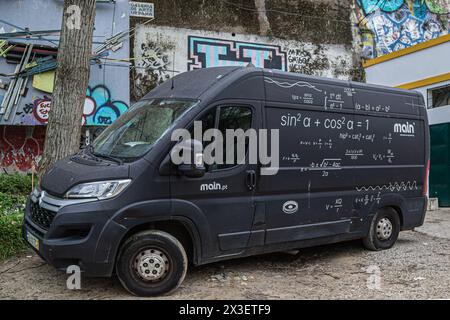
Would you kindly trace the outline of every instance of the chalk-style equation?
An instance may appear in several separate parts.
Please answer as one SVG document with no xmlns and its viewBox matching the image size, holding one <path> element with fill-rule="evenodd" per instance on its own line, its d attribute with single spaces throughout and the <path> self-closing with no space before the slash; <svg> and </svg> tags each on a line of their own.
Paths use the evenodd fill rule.
<svg viewBox="0 0 450 320">
<path fill-rule="evenodd" d="M 393 140 L 392 133 L 388 133 L 388 135 L 384 136 L 383 137 L 383 141 L 387 141 L 388 144 L 391 144 Z"/>
<path fill-rule="evenodd" d="M 350 158 L 352 160 L 357 160 L 360 158 L 358 157 L 363 157 L 364 155 L 363 149 L 346 149 L 345 156 Z"/>
<path fill-rule="evenodd" d="M 294 153 L 289 156 L 284 156 L 283 155 L 282 160 L 287 161 L 289 161 L 295 164 L 297 162 L 300 160 L 300 156 L 296 153 Z"/>
<path fill-rule="evenodd" d="M 307 105 L 313 105 L 314 103 L 314 98 L 313 94 L 309 93 L 304 93 L 302 96 L 293 94 L 291 96 L 292 100 L 295 102 Z"/>
<path fill-rule="evenodd" d="M 334 211 L 337 213 L 340 211 L 343 206 L 343 200 L 342 198 L 338 198 L 333 201 L 335 202 L 325 204 L 325 210 L 328 211 Z"/>
<path fill-rule="evenodd" d="M 320 149 L 324 148 L 328 149 L 332 149 L 333 145 L 333 143 L 332 139 L 322 139 L 321 138 L 314 140 L 310 141 L 306 140 L 301 140 L 299 143 L 300 146 L 308 147 L 309 146 L 314 147 Z"/>
<path fill-rule="evenodd" d="M 376 194 L 367 194 L 363 196 L 359 197 L 356 197 L 354 200 L 355 204 L 359 204 L 366 205 L 376 202 L 375 203 L 379 204 L 381 199 L 381 192 L 377 192 Z"/>
<path fill-rule="evenodd" d="M 325 97 L 325 101 L 324 106 L 325 110 L 329 109 L 336 110 L 340 110 L 342 109 L 344 105 L 344 101 L 342 98 L 342 94 L 338 93 L 330 93 Z"/>
<path fill-rule="evenodd" d="M 390 149 L 389 149 L 385 152 L 387 153 L 374 153 L 372 154 L 372 158 L 376 161 L 382 161 L 387 160 L 388 163 L 392 163 L 392 162 L 395 157 L 394 152 Z"/>
<path fill-rule="evenodd" d="M 331 159 L 326 158 L 319 162 L 312 162 L 310 165 L 310 169 L 312 170 L 317 169 L 324 170 L 322 169 L 333 170 L 339 170 L 341 169 L 341 165 L 342 159 L 338 158 L 329 158 Z"/>
<path fill-rule="evenodd" d="M 377 105 L 373 105 L 369 103 L 362 104 L 358 103 L 355 103 L 355 110 L 365 111 L 370 112 L 383 112 L 387 113 L 391 110 L 391 106 L 389 105 L 380 105 L 382 104 Z"/>
<path fill-rule="evenodd" d="M 285 113 L 280 116 L 280 124 L 281 128 L 292 127 L 315 128 L 321 128 L 329 130 L 354 130 L 358 128 L 364 128 L 367 132 L 370 127 L 370 120 L 366 119 L 362 121 L 356 121 L 352 119 L 353 118 L 348 116 L 334 117 L 327 117 L 325 118 L 313 117 L 299 113 Z"/>
<path fill-rule="evenodd" d="M 343 140 L 347 140 L 362 141 L 371 142 L 373 143 L 375 139 L 375 133 L 370 134 L 356 133 L 352 133 L 344 132 L 346 133 L 341 133 L 339 134 L 339 138 Z"/>
</svg>

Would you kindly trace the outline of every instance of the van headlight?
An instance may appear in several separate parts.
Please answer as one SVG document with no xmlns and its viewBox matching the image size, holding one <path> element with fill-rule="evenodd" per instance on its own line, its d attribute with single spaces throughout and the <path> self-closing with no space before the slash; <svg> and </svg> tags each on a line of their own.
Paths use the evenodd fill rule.
<svg viewBox="0 0 450 320">
<path fill-rule="evenodd" d="M 83 183 L 75 186 L 70 189 L 65 195 L 66 198 L 97 198 L 100 200 L 111 198 L 119 194 L 128 186 L 131 181 L 130 179 L 125 179 L 123 180 L 114 180 L 95 182 Z"/>
</svg>

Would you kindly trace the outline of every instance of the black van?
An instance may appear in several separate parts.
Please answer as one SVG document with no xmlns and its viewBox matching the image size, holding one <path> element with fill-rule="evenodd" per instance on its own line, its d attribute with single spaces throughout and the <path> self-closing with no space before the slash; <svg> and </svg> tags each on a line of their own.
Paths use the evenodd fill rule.
<svg viewBox="0 0 450 320">
<path fill-rule="evenodd" d="M 23 227 L 23 236 L 42 258 L 60 270 L 77 264 L 86 275 L 108 277 L 115 273 L 127 290 L 136 295 L 150 296 L 170 292 L 178 287 L 185 276 L 188 263 L 199 265 L 222 260 L 361 238 L 365 246 L 372 250 L 389 249 L 402 231 L 422 225 L 426 211 L 429 147 L 427 114 L 422 96 L 418 92 L 249 67 L 219 67 L 182 73 L 153 90 L 110 126 L 88 147 L 52 166 L 28 199 Z M 198 163 L 173 165 L 169 152 L 179 143 L 170 138 L 174 129 L 185 128 L 191 131 L 194 121 L 201 121 L 203 128 L 230 129 L 277 129 L 279 133 L 279 163 L 275 174 L 261 175 L 262 163 L 219 164 L 206 166 Z"/>
</svg>

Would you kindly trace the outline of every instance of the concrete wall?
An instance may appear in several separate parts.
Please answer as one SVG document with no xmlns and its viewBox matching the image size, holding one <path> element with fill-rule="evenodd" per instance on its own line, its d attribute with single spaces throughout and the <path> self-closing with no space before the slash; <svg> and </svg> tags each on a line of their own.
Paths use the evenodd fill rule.
<svg viewBox="0 0 450 320">
<path fill-rule="evenodd" d="M 42 126 L 46 124 L 48 111 L 51 106 L 51 94 L 33 88 L 31 79 L 29 79 L 26 95 L 21 97 L 19 103 L 14 109 L 8 120 L 0 115 L 0 166 L 6 170 L 14 170 L 27 171 L 38 161 L 42 151 L 45 132 Z M 83 121 L 88 125 L 103 126 L 109 124 L 129 107 L 129 65 L 123 62 L 101 60 L 101 65 L 92 65 Z M 18 31 L 22 28 L 28 28 L 32 31 L 43 30 L 59 30 L 61 27 L 63 0 L 15 0 L 13 1 L 0 1 L 0 20 L 0 33 L 8 33 Z M 93 49 L 112 35 L 129 28 L 128 0 L 116 0 L 116 4 L 104 3 L 97 3 Z M 59 36 L 45 36 L 40 40 L 32 40 L 21 38 L 11 39 L 7 41 L 24 42 L 57 47 Z M 117 59 L 129 59 L 129 39 L 125 39 L 121 48 L 115 52 L 111 52 L 108 58 Z M 16 64 L 7 64 L 5 58 L 0 56 L 0 73 L 14 73 Z M 10 78 L 0 77 L 0 81 L 4 84 L 10 83 Z M 7 90 L 0 89 L 0 103 Z M 83 119 L 74 119 L 75 122 Z"/>
<path fill-rule="evenodd" d="M 158 84 L 168 79 L 174 74 L 199 68 L 223 66 L 244 66 L 251 62 L 255 67 L 270 68 L 343 79 L 349 79 L 352 66 L 352 53 L 344 45 L 332 44 L 318 45 L 311 43 L 293 40 L 285 40 L 273 37 L 269 38 L 256 35 L 230 33 L 146 25 L 137 27 L 135 36 L 134 55 L 137 67 L 134 76 L 133 96 L 141 97 Z"/>
<path fill-rule="evenodd" d="M 335 78 L 347 79 L 354 78 L 355 70 L 359 68 L 352 46 L 352 33 L 350 16 L 352 12 L 351 0 L 338 1 L 330 0 L 309 1 L 269 0 L 228 1 L 216 0 L 205 1 L 199 0 L 186 1 L 178 0 L 168 1 L 156 0 L 152 1 L 155 5 L 155 19 L 150 23 L 143 26 L 144 20 L 131 19 L 131 26 L 136 25 L 133 49 L 136 67 L 131 74 L 131 95 L 134 102 L 157 85 L 175 74 L 196 68 L 200 68 L 227 65 L 246 65 L 250 62 L 257 67 L 271 68 Z"/>
</svg>

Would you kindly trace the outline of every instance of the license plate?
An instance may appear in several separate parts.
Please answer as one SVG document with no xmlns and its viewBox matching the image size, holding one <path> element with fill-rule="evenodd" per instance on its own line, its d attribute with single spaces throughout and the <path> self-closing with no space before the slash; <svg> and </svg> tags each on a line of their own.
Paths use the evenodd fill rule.
<svg viewBox="0 0 450 320">
<path fill-rule="evenodd" d="M 39 239 L 31 233 L 28 231 L 27 230 L 26 237 L 27 235 L 27 240 L 31 246 L 32 246 L 37 250 L 39 250 Z"/>
</svg>

